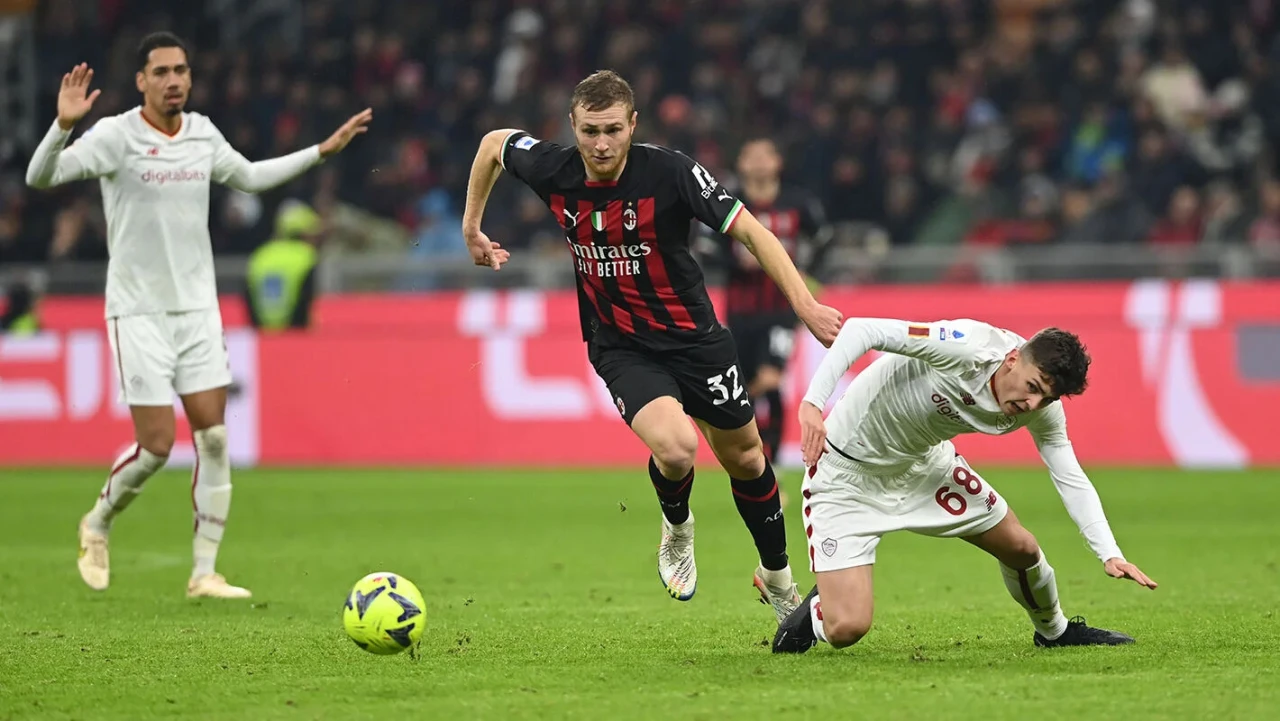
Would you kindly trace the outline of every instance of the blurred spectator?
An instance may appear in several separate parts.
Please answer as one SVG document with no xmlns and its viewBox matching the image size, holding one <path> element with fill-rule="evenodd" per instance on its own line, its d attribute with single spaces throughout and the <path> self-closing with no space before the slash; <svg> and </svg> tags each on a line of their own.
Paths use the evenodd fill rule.
<svg viewBox="0 0 1280 721">
<path fill-rule="evenodd" d="M 416 259 L 462 259 L 470 256 L 461 232 L 461 215 L 454 212 L 448 193 L 442 189 L 434 189 L 419 199 L 417 207 L 418 222 L 409 256 Z M 435 286 L 433 274 L 414 271 L 407 271 L 399 277 L 396 286 L 400 291 L 429 290 Z"/>
<path fill-rule="evenodd" d="M 245 255 L 270 236 L 279 205 L 288 198 L 305 198 L 329 228 L 323 254 L 465 252 L 452 239 L 479 137 L 495 127 L 522 127 L 544 139 L 570 143 L 567 100 L 575 82 L 597 68 L 612 67 L 633 81 L 639 110 L 638 142 L 662 142 L 697 156 L 712 173 L 728 175 L 725 160 L 747 135 L 774 136 L 788 159 L 788 182 L 805 186 L 823 202 L 833 221 L 851 222 L 892 243 L 957 243 L 980 236 L 988 242 L 1199 242 L 1269 242 L 1277 211 L 1255 184 L 1280 170 L 1280 54 L 1276 2 L 1222 3 L 1127 0 L 1105 3 L 914 0 L 910 2 L 609 0 L 605 2 L 452 0 L 416 3 L 307 1 L 300 13 L 244 14 L 240 4 L 193 0 L 187 13 L 153 0 L 107 3 L 49 0 L 37 9 L 38 127 L 52 120 L 59 77 L 77 61 L 91 62 L 103 93 L 85 124 L 134 105 L 132 46 L 144 32 L 167 26 L 192 40 L 195 75 L 191 109 L 209 115 L 238 149 L 254 160 L 295 150 L 365 105 L 376 109 L 372 131 L 317 173 L 257 197 L 215 188 L 210 221 L 215 253 Z M 20 182 L 31 147 L 0 157 L 0 263 L 101 260 L 107 252 L 96 183 L 79 183 L 36 197 Z M 486 233 L 514 250 L 561 252 L 558 227 L 525 189 L 500 179 L 486 215 Z"/>
<path fill-rule="evenodd" d="M 1270 179 L 1259 188 L 1260 202 L 1260 211 L 1258 217 L 1250 224 L 1248 232 L 1248 242 L 1257 248 L 1280 252 L 1280 181 Z"/>
<path fill-rule="evenodd" d="M 1203 229 L 1201 209 L 1201 199 L 1199 194 L 1194 188 L 1187 186 L 1180 186 L 1174 193 L 1170 201 L 1167 214 L 1154 223 L 1147 240 L 1154 245 L 1192 245 L 1199 241 Z"/>
<path fill-rule="evenodd" d="M 1128 149 L 1126 139 L 1110 116 L 1108 106 L 1103 101 L 1093 101 L 1088 107 L 1083 118 L 1074 130 L 1065 161 L 1067 180 L 1083 181 L 1091 184 L 1097 182 L 1104 173 L 1119 171 L 1123 169 Z"/>
</svg>

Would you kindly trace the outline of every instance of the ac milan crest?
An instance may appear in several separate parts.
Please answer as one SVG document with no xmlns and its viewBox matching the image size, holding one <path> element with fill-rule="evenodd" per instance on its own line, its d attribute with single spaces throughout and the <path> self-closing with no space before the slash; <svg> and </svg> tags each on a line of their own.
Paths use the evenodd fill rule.
<svg viewBox="0 0 1280 721">
<path fill-rule="evenodd" d="M 623 213 L 623 223 L 626 230 L 634 230 L 637 223 L 637 215 L 635 210 L 631 208 L 626 208 Z"/>
</svg>

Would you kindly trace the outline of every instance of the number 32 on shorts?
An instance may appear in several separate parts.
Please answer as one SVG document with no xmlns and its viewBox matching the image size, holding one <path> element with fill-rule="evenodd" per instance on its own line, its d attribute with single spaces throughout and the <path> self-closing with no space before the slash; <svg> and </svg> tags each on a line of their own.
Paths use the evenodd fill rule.
<svg viewBox="0 0 1280 721">
<path fill-rule="evenodd" d="M 709 389 L 718 394 L 717 398 L 713 401 L 713 405 L 718 406 L 727 402 L 731 399 L 740 399 L 743 395 L 745 390 L 740 383 L 738 367 L 734 365 L 728 368 L 725 373 L 712 376 L 706 379 Z M 732 386 L 732 390 L 725 385 L 726 381 Z"/>
<path fill-rule="evenodd" d="M 965 496 L 956 490 L 949 484 L 943 484 L 936 492 L 934 497 L 939 506 L 952 515 L 961 517 L 968 509 L 968 501 Z M 970 496 L 978 496 L 983 493 L 984 487 L 982 481 L 975 473 L 962 466 L 956 466 L 951 473 L 951 481 Z M 988 511 L 994 506 L 997 500 L 995 492 L 991 490 L 984 502 Z"/>
</svg>

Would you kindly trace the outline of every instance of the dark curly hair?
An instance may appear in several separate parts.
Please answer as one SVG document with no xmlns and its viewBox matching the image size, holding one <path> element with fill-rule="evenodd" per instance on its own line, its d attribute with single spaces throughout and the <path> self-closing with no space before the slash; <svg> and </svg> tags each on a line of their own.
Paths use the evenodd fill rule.
<svg viewBox="0 0 1280 721">
<path fill-rule="evenodd" d="M 1049 327 L 1038 332 L 1022 347 L 1021 353 L 1029 356 L 1027 360 L 1037 367 L 1049 381 L 1051 386 L 1050 392 L 1056 397 L 1069 397 L 1083 393 L 1088 385 L 1087 375 L 1091 360 L 1086 348 L 1077 335 L 1055 327 Z"/>
</svg>

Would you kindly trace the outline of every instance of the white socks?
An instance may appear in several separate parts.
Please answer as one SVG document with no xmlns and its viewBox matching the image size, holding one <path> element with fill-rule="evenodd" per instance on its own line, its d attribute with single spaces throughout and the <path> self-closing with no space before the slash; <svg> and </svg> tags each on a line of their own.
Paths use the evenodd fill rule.
<svg viewBox="0 0 1280 721">
<path fill-rule="evenodd" d="M 120 513 L 136 498 L 146 480 L 163 467 L 168 458 L 155 455 L 134 442 L 116 461 L 95 505 L 88 515 L 87 522 L 91 529 L 102 534 L 108 533 L 113 518 Z"/>
<path fill-rule="evenodd" d="M 193 475 L 193 490 L 194 530 L 193 551 L 194 559 L 193 578 L 214 573 L 217 554 L 228 514 L 232 491 L 226 429 L 224 424 L 193 432 L 197 457 Z"/>
<path fill-rule="evenodd" d="M 828 639 L 825 632 L 821 608 L 820 596 L 815 594 L 810 603 L 810 610 L 812 626 L 816 637 L 820 642 L 829 643 Z"/>
<path fill-rule="evenodd" d="M 1026 609 L 1037 632 L 1049 640 L 1057 639 L 1067 628 L 1067 619 L 1060 608 L 1054 572 L 1041 551 L 1038 563 L 1027 570 L 1019 570 L 1000 564 L 1004 582 L 1013 599 Z"/>
<path fill-rule="evenodd" d="M 794 584 L 792 573 L 789 565 L 782 569 L 776 570 L 765 569 L 762 565 L 756 570 L 768 588 L 775 591 L 789 591 Z"/>
</svg>

